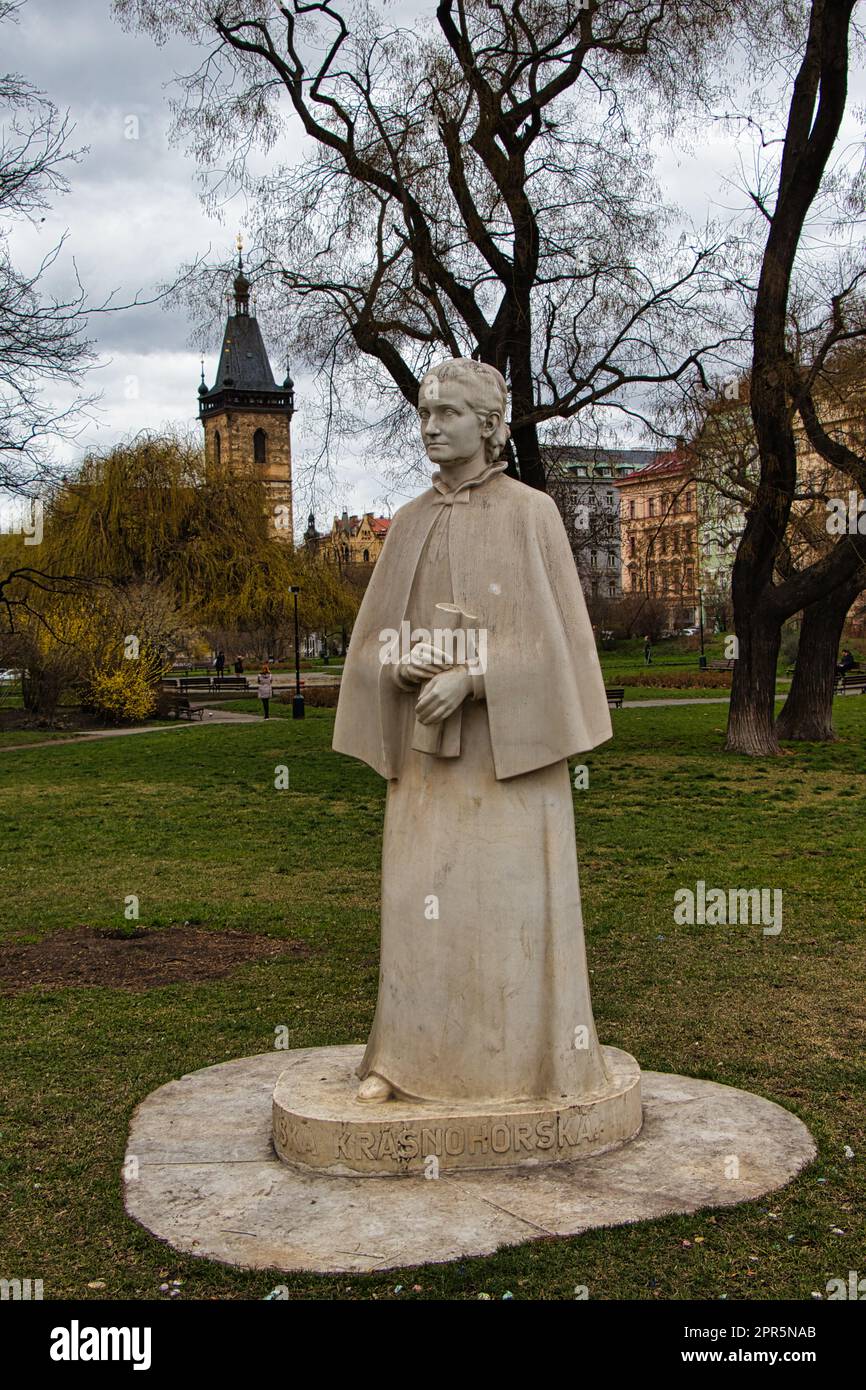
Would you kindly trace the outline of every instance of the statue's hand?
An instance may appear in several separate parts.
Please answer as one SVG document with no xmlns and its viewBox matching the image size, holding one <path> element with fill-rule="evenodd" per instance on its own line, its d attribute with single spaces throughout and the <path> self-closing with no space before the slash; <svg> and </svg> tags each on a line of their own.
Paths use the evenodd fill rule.
<svg viewBox="0 0 866 1390">
<path fill-rule="evenodd" d="M 416 703 L 416 716 L 422 724 L 433 724 L 443 721 L 457 709 L 472 691 L 472 684 L 470 676 L 465 666 L 459 666 L 445 671 L 431 679 Z"/>
<path fill-rule="evenodd" d="M 444 652 L 430 643 L 419 643 L 396 665 L 397 684 L 407 683 L 418 684 L 444 672 L 454 663 Z"/>
</svg>

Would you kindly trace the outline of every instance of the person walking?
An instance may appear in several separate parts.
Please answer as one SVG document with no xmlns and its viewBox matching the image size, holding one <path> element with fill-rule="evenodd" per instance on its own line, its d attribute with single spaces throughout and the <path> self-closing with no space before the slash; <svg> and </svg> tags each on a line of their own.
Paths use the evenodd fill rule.
<svg viewBox="0 0 866 1390">
<path fill-rule="evenodd" d="M 215 660 L 215 671 L 218 680 L 223 678 L 225 666 L 225 653 L 221 650 L 217 652 Z"/>
<path fill-rule="evenodd" d="M 269 705 L 272 694 L 272 678 L 269 666 L 264 664 L 257 678 L 257 693 L 262 702 L 263 708 L 264 718 L 269 720 Z"/>
<path fill-rule="evenodd" d="M 234 663 L 234 671 L 236 675 L 240 675 L 244 674 L 244 662 L 242 656 L 238 655 Z"/>
<path fill-rule="evenodd" d="M 646 667 L 652 663 L 652 648 L 650 636 L 646 634 L 644 645 L 644 658 Z"/>
</svg>

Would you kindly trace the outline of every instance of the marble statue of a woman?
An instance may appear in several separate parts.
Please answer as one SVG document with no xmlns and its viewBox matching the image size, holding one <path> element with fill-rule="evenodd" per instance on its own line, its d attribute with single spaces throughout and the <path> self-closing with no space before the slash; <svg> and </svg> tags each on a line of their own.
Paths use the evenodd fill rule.
<svg viewBox="0 0 866 1390">
<path fill-rule="evenodd" d="M 356 621 L 343 674 L 333 748 L 366 762 L 388 780 L 382 859 L 381 966 L 376 1018 L 361 1066 L 358 1099 L 374 1103 L 409 1099 L 459 1102 L 582 1101 L 611 1085 L 593 1021 L 582 927 L 572 795 L 567 758 L 612 736 L 601 671 L 576 569 L 558 509 L 548 496 L 506 476 L 500 456 L 508 437 L 506 385 L 498 370 L 458 358 L 437 366 L 422 379 L 419 395 L 420 431 L 433 472 L 432 487 L 396 512 Z M 474 630 L 471 641 L 446 643 L 444 612 Z"/>
</svg>

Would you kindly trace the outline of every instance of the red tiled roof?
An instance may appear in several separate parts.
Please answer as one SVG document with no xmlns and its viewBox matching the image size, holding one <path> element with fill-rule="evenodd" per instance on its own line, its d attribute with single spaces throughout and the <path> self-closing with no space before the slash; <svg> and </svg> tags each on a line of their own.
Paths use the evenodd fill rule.
<svg viewBox="0 0 866 1390">
<path fill-rule="evenodd" d="M 365 517 L 369 518 L 371 528 L 376 536 L 384 536 L 390 525 L 390 519 L 373 517 L 369 513 L 360 518 L 354 514 L 347 518 L 348 530 L 349 535 L 356 536 Z M 334 524 L 337 529 L 345 532 L 345 524 L 341 518 L 334 516 Z"/>
<path fill-rule="evenodd" d="M 632 484 L 651 479 L 658 476 L 680 474 L 686 470 L 686 462 L 676 449 L 659 454 L 653 462 L 645 467 L 617 480 L 617 486 L 626 488 Z"/>
</svg>

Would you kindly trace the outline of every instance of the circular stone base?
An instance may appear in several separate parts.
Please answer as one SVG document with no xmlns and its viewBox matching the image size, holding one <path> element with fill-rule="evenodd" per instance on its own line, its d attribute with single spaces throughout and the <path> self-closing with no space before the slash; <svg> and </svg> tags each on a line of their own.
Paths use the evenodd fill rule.
<svg viewBox="0 0 866 1390">
<path fill-rule="evenodd" d="M 639 1065 L 632 1056 L 614 1047 L 601 1048 L 612 1085 L 582 1103 L 557 1105 L 550 1100 L 501 1104 L 389 1101 L 378 1105 L 356 1101 L 357 1069 L 364 1048 L 340 1047 L 335 1066 L 331 1059 L 335 1049 L 310 1049 L 289 1054 L 289 1064 L 279 1078 L 273 1096 L 273 1135 L 275 1149 L 282 1159 L 332 1174 L 395 1175 L 438 1175 L 447 1171 L 539 1166 L 603 1153 L 631 1139 L 640 1131 L 642 1121 Z M 329 1066 L 323 1063 L 323 1053 L 328 1052 Z"/>
<path fill-rule="evenodd" d="M 641 1072 L 644 1124 L 637 1138 L 601 1155 L 543 1167 L 448 1173 L 433 1181 L 421 1176 L 369 1181 L 319 1172 L 279 1160 L 271 1143 L 272 1092 L 293 1053 L 274 1052 L 212 1066 L 163 1085 L 141 1102 L 133 1117 L 124 1167 L 126 1211 L 146 1228 L 181 1251 L 244 1267 L 287 1271 L 362 1272 L 482 1255 L 530 1240 L 748 1201 L 781 1187 L 815 1156 L 815 1144 L 803 1123 L 776 1103 L 737 1089 L 677 1075 Z M 361 1049 L 312 1049 L 325 1074 Z"/>
</svg>

